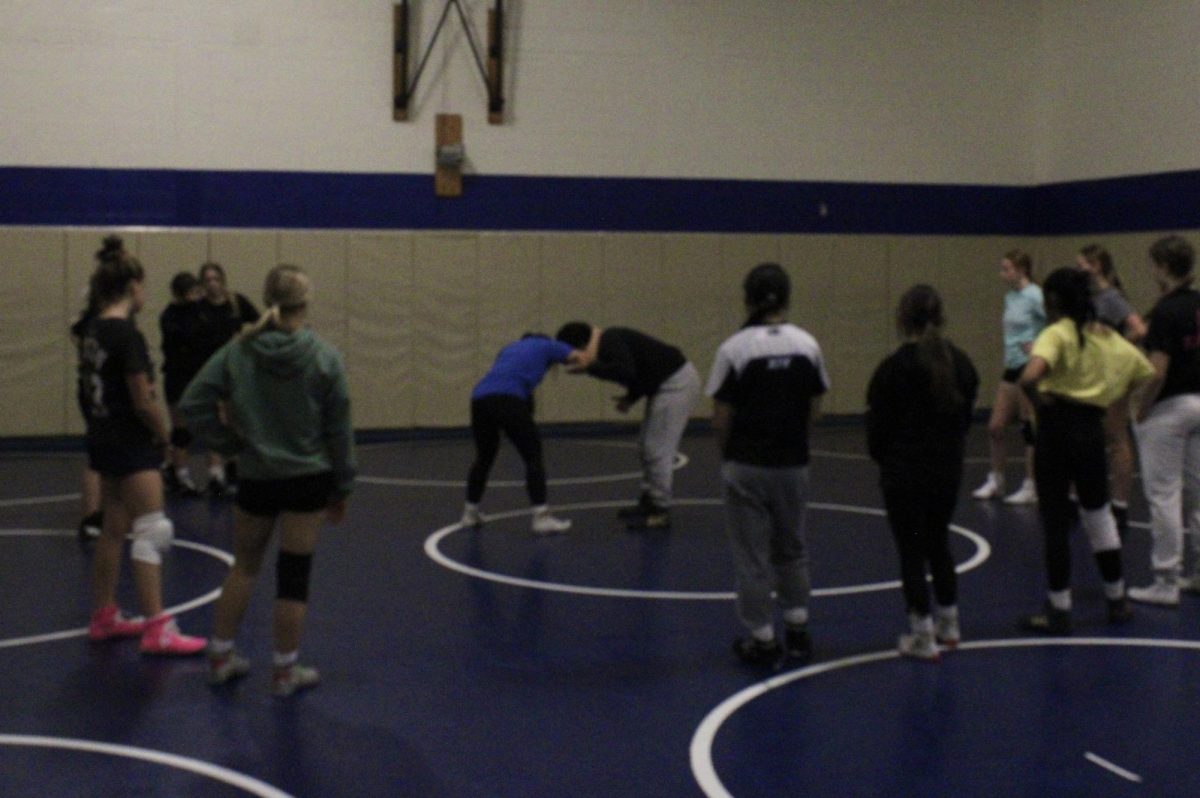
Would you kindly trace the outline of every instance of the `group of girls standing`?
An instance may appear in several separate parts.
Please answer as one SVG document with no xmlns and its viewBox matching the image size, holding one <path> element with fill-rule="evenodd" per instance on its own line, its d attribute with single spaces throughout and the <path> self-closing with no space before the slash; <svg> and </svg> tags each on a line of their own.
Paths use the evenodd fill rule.
<svg viewBox="0 0 1200 798">
<path fill-rule="evenodd" d="M 1186 579 L 1167 584 L 1156 564 L 1156 582 L 1147 589 L 1125 589 L 1121 547 L 1127 527 L 1134 458 L 1131 434 L 1131 398 L 1145 385 L 1137 417 L 1155 416 L 1159 392 L 1167 377 L 1166 352 L 1173 352 L 1184 396 L 1200 391 L 1200 316 L 1161 309 L 1170 302 L 1200 309 L 1191 281 L 1191 247 L 1174 235 L 1156 243 L 1149 253 L 1158 273 L 1174 275 L 1159 281 L 1164 294 L 1148 326 L 1125 299 L 1109 253 L 1097 244 L 1081 249 L 1075 265 L 1054 270 L 1040 287 L 1034 282 L 1029 255 L 1014 249 L 1001 260 L 1000 277 L 1007 285 L 1004 320 L 1005 369 L 988 425 L 992 468 L 974 497 L 984 499 L 1004 496 L 1005 427 L 1020 418 L 1026 444 L 1025 480 L 1005 501 L 1014 504 L 1038 503 L 1044 530 L 1048 593 L 1042 610 L 1020 618 L 1020 628 L 1037 633 L 1070 634 L 1071 610 L 1069 530 L 1077 518 L 1086 533 L 1103 580 L 1108 623 L 1124 623 L 1132 617 L 1128 599 L 1168 605 L 1178 604 L 1178 583 L 1191 587 Z M 899 639 L 900 653 L 932 660 L 959 642 L 955 573 L 948 546 L 948 527 L 961 477 L 965 438 L 977 381 L 968 358 L 938 334 L 944 321 L 940 301 L 932 288 L 918 285 L 902 297 L 896 321 L 906 342 L 878 368 L 868 388 L 868 440 L 871 456 L 879 462 L 885 505 L 898 548 L 910 630 Z M 1173 463 L 1151 482 L 1176 485 L 1173 498 L 1150 495 L 1152 507 L 1166 505 L 1174 527 L 1180 527 L 1179 472 L 1200 474 L 1200 465 Z M 1156 550 L 1170 550 L 1155 563 L 1168 562 L 1177 578 L 1181 562 L 1178 530 L 1159 532 L 1151 524 Z M 1165 330 L 1176 316 L 1192 325 L 1180 332 Z M 932 579 L 938 613 L 931 613 L 926 572 Z M 1133 344 L 1146 338 L 1150 359 Z M 1178 435 L 1180 451 L 1192 445 L 1185 435 Z"/>
<path fill-rule="evenodd" d="M 318 534 L 324 522 L 341 522 L 355 474 L 355 457 L 344 366 L 340 354 L 306 327 L 312 285 L 297 266 L 280 265 L 270 271 L 263 290 L 267 313 L 260 316 L 244 298 L 226 293 L 216 304 L 230 331 L 226 339 L 187 382 L 168 369 L 174 412 L 214 453 L 240 459 L 242 479 L 234 510 L 234 562 L 216 606 L 212 641 L 183 634 L 163 605 L 161 569 L 174 537 L 174 526 L 164 512 L 162 462 L 168 443 L 167 422 L 158 404 L 147 344 L 134 319 L 145 303 L 145 269 L 113 236 L 98 254 L 90 285 L 92 314 L 77 328 L 80 356 L 80 399 L 87 425 L 87 462 L 99 478 L 103 520 L 93 559 L 93 609 L 87 635 L 93 642 L 138 636 L 143 654 L 190 655 L 208 650 L 209 682 L 222 685 L 248 673 L 251 664 L 236 651 L 234 640 L 271 538 L 279 531 L 271 692 L 282 697 L 318 683 L 317 670 L 299 663 L 298 650 L 307 607 L 311 564 Z M 117 607 L 116 594 L 125 537 L 129 535 L 134 582 L 142 617 L 129 617 Z M 201 282 L 224 289 L 224 272 L 214 263 L 201 269 Z M 186 296 L 191 287 L 181 280 L 178 291 Z"/>
</svg>

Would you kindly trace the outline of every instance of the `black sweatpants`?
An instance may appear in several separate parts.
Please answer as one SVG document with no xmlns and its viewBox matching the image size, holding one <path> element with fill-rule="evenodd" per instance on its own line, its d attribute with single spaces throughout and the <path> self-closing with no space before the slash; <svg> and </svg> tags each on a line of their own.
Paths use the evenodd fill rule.
<svg viewBox="0 0 1200 798">
<path fill-rule="evenodd" d="M 956 505 L 962 472 L 937 474 L 909 472 L 904 475 L 883 475 L 882 486 L 885 507 L 899 555 L 903 593 L 908 611 L 920 615 L 930 615 L 931 608 L 926 572 L 932 577 L 934 593 L 938 604 L 944 607 L 957 604 L 957 586 L 955 566 L 949 547 L 949 527 Z"/>
<path fill-rule="evenodd" d="M 1108 472 L 1103 408 L 1057 400 L 1038 407 L 1034 465 L 1039 507 L 1045 538 L 1045 559 L 1049 590 L 1058 592 L 1069 588 L 1071 563 L 1069 533 L 1076 520 L 1076 512 L 1070 498 L 1070 487 L 1074 484 L 1080 507 L 1085 510 L 1097 510 L 1109 502 Z M 1095 557 L 1104 582 L 1114 582 L 1122 577 L 1120 549 L 1095 553 Z"/>
<path fill-rule="evenodd" d="M 533 401 L 512 395 L 494 394 L 471 400 L 471 423 L 476 451 L 476 456 L 468 474 L 467 502 L 478 503 L 482 498 L 490 471 L 498 452 L 502 432 L 513 442 L 525 464 L 526 489 L 532 505 L 546 504 L 547 489 L 540 436 L 533 418 Z"/>
</svg>

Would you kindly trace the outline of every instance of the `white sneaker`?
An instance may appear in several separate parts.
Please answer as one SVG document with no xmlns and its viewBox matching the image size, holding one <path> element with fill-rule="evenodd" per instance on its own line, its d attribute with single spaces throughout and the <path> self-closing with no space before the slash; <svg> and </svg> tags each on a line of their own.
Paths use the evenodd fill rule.
<svg viewBox="0 0 1200 798">
<path fill-rule="evenodd" d="M 459 522 L 460 527 L 467 528 L 479 527 L 483 524 L 484 520 L 482 515 L 476 507 L 466 507 Z"/>
<path fill-rule="evenodd" d="M 1179 587 L 1182 591 L 1192 593 L 1200 593 L 1200 569 L 1190 576 L 1180 580 Z"/>
<path fill-rule="evenodd" d="M 897 649 L 901 655 L 933 662 L 940 660 L 940 652 L 938 644 L 935 639 L 934 624 L 930 616 L 920 616 L 910 615 L 909 619 L 911 632 L 899 635 Z"/>
<path fill-rule="evenodd" d="M 534 515 L 531 525 L 532 530 L 535 534 L 542 535 L 561 533 L 570 529 L 573 523 L 569 520 L 556 517 L 547 512 Z"/>
<path fill-rule="evenodd" d="M 1004 503 L 1010 505 L 1028 505 L 1037 503 L 1037 495 L 1035 486 L 1033 481 L 1029 479 L 1025 479 L 1019 489 L 1005 498 Z"/>
<path fill-rule="evenodd" d="M 940 660 L 940 653 L 938 645 L 932 635 L 907 633 L 899 635 L 897 649 L 901 655 L 932 662 Z"/>
<path fill-rule="evenodd" d="M 996 498 L 1002 494 L 1004 487 L 1002 479 L 998 479 L 994 473 L 989 473 L 987 478 L 983 484 L 972 493 L 972 496 L 977 499 L 984 500 Z"/>
<path fill-rule="evenodd" d="M 1128 598 L 1133 601 L 1167 607 L 1177 607 L 1180 603 L 1180 588 L 1178 584 L 1163 577 L 1158 576 L 1153 583 L 1145 587 L 1130 587 L 1127 592 Z"/>
<path fill-rule="evenodd" d="M 957 607 L 944 607 L 937 611 L 935 623 L 935 640 L 943 649 L 950 650 L 956 649 L 961 639 Z"/>
</svg>

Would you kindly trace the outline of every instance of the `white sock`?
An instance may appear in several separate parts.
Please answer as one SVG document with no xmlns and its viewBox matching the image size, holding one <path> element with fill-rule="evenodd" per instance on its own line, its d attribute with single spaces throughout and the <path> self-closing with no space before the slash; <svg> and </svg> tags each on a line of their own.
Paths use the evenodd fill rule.
<svg viewBox="0 0 1200 798">
<path fill-rule="evenodd" d="M 547 515 L 549 514 L 549 508 L 548 504 L 541 504 L 532 507 L 532 512 L 535 517 Z"/>
<path fill-rule="evenodd" d="M 277 651 L 273 653 L 273 665 L 277 668 L 287 668 L 297 663 L 298 659 L 298 650 L 285 653 Z"/>
<path fill-rule="evenodd" d="M 1049 604 L 1055 609 L 1062 611 L 1070 611 L 1072 606 L 1071 599 L 1071 592 L 1069 588 L 1061 591 L 1048 591 Z"/>
<path fill-rule="evenodd" d="M 773 641 L 775 637 L 775 631 L 772 624 L 768 624 L 756 629 L 751 630 L 751 636 L 756 640 L 763 643 L 769 643 Z"/>
<path fill-rule="evenodd" d="M 783 617 L 786 624 L 790 626 L 802 626 L 808 623 L 809 613 L 806 607 L 794 607 L 783 610 Z"/>
<path fill-rule="evenodd" d="M 223 465 L 215 465 L 209 467 L 209 476 L 224 483 L 225 479 L 225 469 Z"/>
<path fill-rule="evenodd" d="M 1108 582 L 1104 583 L 1104 592 L 1107 599 L 1112 600 L 1117 600 L 1122 598 L 1125 594 L 1125 584 L 1123 579 L 1119 579 L 1113 582 Z"/>
</svg>

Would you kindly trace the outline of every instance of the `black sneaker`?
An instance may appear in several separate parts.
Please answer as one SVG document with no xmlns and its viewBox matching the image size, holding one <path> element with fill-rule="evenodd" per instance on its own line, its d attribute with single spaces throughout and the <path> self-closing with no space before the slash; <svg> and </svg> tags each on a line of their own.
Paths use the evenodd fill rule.
<svg viewBox="0 0 1200 798">
<path fill-rule="evenodd" d="M 1051 605 L 1047 604 L 1042 612 L 1022 617 L 1018 623 L 1020 630 L 1042 634 L 1061 636 L 1071 635 L 1071 616 L 1069 611 L 1060 610 L 1055 608 Z"/>
<path fill-rule="evenodd" d="M 631 520 L 639 518 L 648 514 L 654 509 L 654 505 L 648 494 L 642 493 L 635 504 L 620 508 L 617 512 L 617 518 L 624 520 Z"/>
<path fill-rule="evenodd" d="M 777 641 L 773 639 L 769 642 L 762 642 L 751 636 L 747 636 L 736 639 L 733 644 L 733 650 L 737 657 L 745 664 L 756 666 L 765 666 L 775 668 L 780 665 L 783 655 L 783 649 Z"/>
<path fill-rule="evenodd" d="M 785 625 L 784 646 L 786 654 L 789 659 L 805 663 L 809 662 L 813 659 L 812 642 L 806 625 Z"/>
<path fill-rule="evenodd" d="M 654 508 L 651 512 L 627 519 L 627 530 L 666 530 L 671 528 L 671 520 L 669 511 L 663 508 Z"/>
<path fill-rule="evenodd" d="M 1110 599 L 1106 600 L 1107 621 L 1110 624 L 1123 624 L 1133 620 L 1133 611 L 1127 598 L 1124 596 L 1118 599 Z"/>
</svg>

